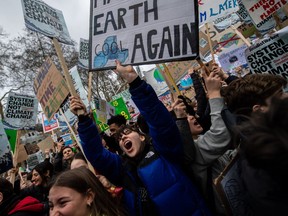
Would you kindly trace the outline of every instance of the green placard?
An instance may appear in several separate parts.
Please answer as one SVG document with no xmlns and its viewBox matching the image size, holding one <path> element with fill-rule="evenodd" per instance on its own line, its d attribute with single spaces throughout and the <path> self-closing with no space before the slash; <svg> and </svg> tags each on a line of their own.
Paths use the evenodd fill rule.
<svg viewBox="0 0 288 216">
<path fill-rule="evenodd" d="M 104 132 L 105 131 L 109 129 L 109 126 L 106 124 L 98 120 L 97 117 L 96 111 L 94 108 L 93 112 L 93 116 L 95 120 L 96 118 L 96 123 L 100 129 L 100 130 Z"/>
<path fill-rule="evenodd" d="M 122 97 L 119 98 L 110 102 L 111 105 L 115 107 L 115 114 L 117 115 L 119 114 L 124 116 L 126 120 L 130 120 L 131 118 L 131 117 L 128 110 L 124 100 Z"/>
<path fill-rule="evenodd" d="M 6 134 L 9 141 L 12 152 L 14 153 L 15 148 L 17 139 L 17 130 L 7 129 L 5 129 Z"/>
</svg>

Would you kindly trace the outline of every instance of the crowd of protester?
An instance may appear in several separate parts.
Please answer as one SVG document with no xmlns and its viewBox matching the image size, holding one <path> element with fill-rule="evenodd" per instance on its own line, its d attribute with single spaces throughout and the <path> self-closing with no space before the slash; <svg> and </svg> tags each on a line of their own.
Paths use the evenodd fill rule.
<svg viewBox="0 0 288 216">
<path fill-rule="evenodd" d="M 112 116 L 108 123 L 111 133 L 101 132 L 80 98 L 74 96 L 70 97 L 70 110 L 77 115 L 77 110 L 84 110 L 78 117 L 77 129 L 82 149 L 65 146 L 62 137 L 58 138 L 52 155 L 47 149 L 45 160 L 34 167 L 30 173 L 22 173 L 19 184 L 13 184 L 4 178 L 0 179 L 0 216 L 45 215 L 76 216 L 80 215 L 107 216 L 137 215 L 162 216 L 206 216 L 210 215 L 221 216 L 230 215 L 257 216 L 286 215 L 288 211 L 288 189 L 286 168 L 288 168 L 288 98 L 284 90 L 288 81 L 278 75 L 262 74 L 248 74 L 243 77 L 228 76 L 216 63 L 209 72 L 206 67 L 199 70 L 189 70 L 196 96 L 192 99 L 181 95 L 173 101 L 172 105 L 168 108 L 160 101 L 152 87 L 138 76 L 132 66 L 123 66 L 116 60 L 116 73 L 128 83 L 132 99 L 140 112 L 137 122 L 129 125 L 123 116 Z M 239 191 L 240 209 L 237 214 L 231 210 L 234 200 L 217 190 L 215 180 L 234 162 L 239 166 L 236 171 L 241 185 Z"/>
</svg>

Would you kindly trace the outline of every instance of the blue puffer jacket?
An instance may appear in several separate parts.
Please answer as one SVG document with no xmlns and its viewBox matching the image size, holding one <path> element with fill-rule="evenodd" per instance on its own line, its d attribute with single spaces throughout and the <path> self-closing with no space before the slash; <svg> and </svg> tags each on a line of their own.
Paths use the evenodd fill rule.
<svg viewBox="0 0 288 216">
<path fill-rule="evenodd" d="M 170 114 L 163 104 L 158 99 L 152 87 L 145 82 L 137 78 L 130 87 L 130 91 L 134 102 L 149 125 L 150 135 L 153 141 L 153 150 L 148 152 L 144 158 L 137 165 L 137 179 L 141 181 L 141 186 L 144 186 L 157 211 L 157 215 L 170 216 L 176 215 L 187 216 L 191 216 L 210 215 L 204 203 L 197 190 L 190 180 L 182 171 L 180 167 L 183 159 L 183 152 L 180 134 L 176 125 Z M 138 191 L 131 189 L 139 186 L 135 177 L 125 165 L 119 155 L 111 153 L 102 147 L 101 140 L 96 127 L 89 118 L 79 124 L 78 130 L 83 149 L 87 158 L 96 169 L 113 183 L 125 188 L 124 197 L 129 211 L 129 215 L 143 215 L 139 202 Z M 123 180 L 130 179 L 130 181 Z"/>
</svg>

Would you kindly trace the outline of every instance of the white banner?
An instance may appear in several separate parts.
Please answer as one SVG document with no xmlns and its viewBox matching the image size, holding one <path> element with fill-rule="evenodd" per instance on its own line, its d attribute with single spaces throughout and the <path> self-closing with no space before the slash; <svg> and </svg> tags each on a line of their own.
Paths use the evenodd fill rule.
<svg viewBox="0 0 288 216">
<path fill-rule="evenodd" d="M 182 0 L 179 4 L 179 0 L 160 0 L 142 1 L 136 0 L 132 1 L 128 0 L 116 1 L 97 1 L 91 0 L 90 27 L 90 40 L 91 44 L 90 51 L 90 59 L 89 63 L 90 70 L 98 70 L 109 69 L 115 67 L 115 59 L 117 59 L 125 65 L 145 64 L 183 59 L 195 59 L 198 55 L 198 26 L 196 12 L 197 2 L 192 0 Z"/>
<path fill-rule="evenodd" d="M 51 7 L 42 1 L 34 0 L 22 0 L 22 5 L 24 16 L 25 24 L 28 29 L 38 32 L 48 37 L 53 38 L 57 38 L 61 42 L 67 44 L 74 45 L 70 37 L 65 21 L 63 16 L 62 11 L 55 9 Z"/>
<path fill-rule="evenodd" d="M 257 24 L 268 18 L 284 6 L 288 2 L 285 0 L 264 0 L 266 1 L 260 0 L 244 0 L 242 2 L 251 16 L 256 25 Z"/>
<path fill-rule="evenodd" d="M 89 56 L 89 40 L 87 40 L 80 38 L 79 56 L 78 61 L 78 66 L 79 66 L 85 69 L 88 69 L 89 62 L 88 64 Z"/>
<path fill-rule="evenodd" d="M 247 49 L 245 53 L 246 58 L 252 72 L 257 73 L 268 73 L 276 75 L 281 75 L 288 80 L 288 27 L 285 28 L 273 34 L 268 38 L 263 39 L 259 41 L 255 44 Z"/>
<path fill-rule="evenodd" d="M 4 120 L 5 128 L 16 129 L 25 129 L 34 128 L 36 123 L 38 107 L 38 102 L 36 98 L 32 96 L 24 95 L 11 92 L 10 91 L 8 98 L 6 107 L 5 111 Z"/>
<path fill-rule="evenodd" d="M 206 23 L 211 22 L 218 18 L 232 13 L 237 11 L 239 9 L 238 5 L 237 0 L 198 0 L 199 12 L 199 25 L 202 25 Z"/>
</svg>

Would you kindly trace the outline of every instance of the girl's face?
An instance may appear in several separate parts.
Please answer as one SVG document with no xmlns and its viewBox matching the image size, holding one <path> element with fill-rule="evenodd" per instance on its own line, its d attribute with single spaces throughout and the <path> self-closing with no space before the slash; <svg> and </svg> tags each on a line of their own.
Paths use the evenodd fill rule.
<svg viewBox="0 0 288 216">
<path fill-rule="evenodd" d="M 32 180 L 30 180 L 34 183 L 33 184 L 37 186 L 42 184 L 43 180 L 39 173 L 34 169 L 32 172 Z"/>
<path fill-rule="evenodd" d="M 192 135 L 199 135 L 203 130 L 202 126 L 198 123 L 195 117 L 191 115 L 188 115 L 187 118 L 189 124 L 190 130 Z"/>
<path fill-rule="evenodd" d="M 57 186 L 53 186 L 50 190 L 49 193 L 49 198 L 50 216 L 78 216 L 89 215 L 90 213 L 90 207 L 87 205 L 92 203 L 93 199 L 87 195 L 85 196 L 70 188 L 66 187 Z"/>
<path fill-rule="evenodd" d="M 145 137 L 136 132 L 131 130 L 131 129 L 126 128 L 123 132 L 119 138 L 119 144 L 120 148 L 124 151 L 126 155 L 132 158 L 138 156 L 143 150 L 145 145 L 142 143 L 145 139 Z"/>
</svg>

